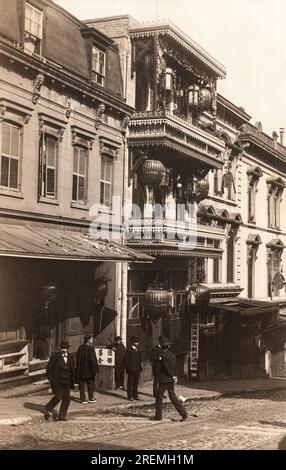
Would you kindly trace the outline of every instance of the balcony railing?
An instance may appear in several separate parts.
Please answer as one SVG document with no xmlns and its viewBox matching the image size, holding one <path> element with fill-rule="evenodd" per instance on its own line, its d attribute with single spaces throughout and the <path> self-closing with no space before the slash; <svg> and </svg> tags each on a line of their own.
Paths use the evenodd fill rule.
<svg viewBox="0 0 286 470">
<path fill-rule="evenodd" d="M 225 237 L 225 232 L 223 228 L 204 225 L 193 223 L 161 218 L 153 219 L 155 218 L 146 218 L 142 219 L 130 219 L 126 228 L 126 243 L 141 243 L 145 244 L 149 242 L 180 243 L 189 243 L 190 245 L 199 246 L 205 246 L 206 240 L 221 240 Z M 202 244 L 201 240 L 204 240 L 203 245 Z"/>
</svg>

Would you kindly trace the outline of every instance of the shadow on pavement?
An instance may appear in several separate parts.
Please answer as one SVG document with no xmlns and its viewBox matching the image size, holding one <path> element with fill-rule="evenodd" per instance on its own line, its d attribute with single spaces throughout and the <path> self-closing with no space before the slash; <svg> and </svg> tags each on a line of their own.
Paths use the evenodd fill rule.
<svg viewBox="0 0 286 470">
<path fill-rule="evenodd" d="M 24 402 L 24 407 L 31 410 L 38 411 L 44 414 L 45 410 L 45 405 L 33 403 L 27 402 L 25 404 Z"/>
</svg>

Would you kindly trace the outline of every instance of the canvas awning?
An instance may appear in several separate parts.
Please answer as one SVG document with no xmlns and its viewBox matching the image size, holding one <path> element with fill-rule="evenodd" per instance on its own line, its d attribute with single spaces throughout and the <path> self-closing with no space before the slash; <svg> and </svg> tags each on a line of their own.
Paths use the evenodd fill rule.
<svg viewBox="0 0 286 470">
<path fill-rule="evenodd" d="M 45 227 L 30 225 L 30 226 L 11 224 L 2 224 L 0 227 L 0 256 L 41 259 L 48 259 L 74 261 L 98 261 L 102 262 L 106 261 L 117 262 L 123 261 L 128 262 L 152 262 L 153 258 L 122 245 L 104 240 L 92 238 L 89 233 L 85 233 L 77 231 Z"/>
<path fill-rule="evenodd" d="M 211 301 L 210 306 L 216 309 L 223 310 L 235 313 L 239 313 L 240 315 L 245 317 L 249 316 L 262 314 L 269 313 L 278 313 L 278 307 L 277 303 L 240 298 L 236 298 L 221 300 L 223 299 L 214 299 L 214 301 Z"/>
</svg>

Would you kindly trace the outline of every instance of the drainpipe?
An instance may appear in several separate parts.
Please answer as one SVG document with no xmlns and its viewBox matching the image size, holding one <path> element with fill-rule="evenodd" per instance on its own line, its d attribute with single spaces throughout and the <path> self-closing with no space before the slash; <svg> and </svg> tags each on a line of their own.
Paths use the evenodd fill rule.
<svg viewBox="0 0 286 470">
<path fill-rule="evenodd" d="M 121 297 L 120 320 L 120 326 L 119 330 L 124 344 L 126 344 L 127 332 L 127 294 L 128 272 L 128 263 L 122 261 L 121 266 Z M 123 175 L 122 198 L 122 202 L 124 208 L 128 200 L 128 162 L 129 154 L 128 156 L 127 136 L 128 128 L 126 132 L 122 133 L 123 143 Z M 121 224 L 123 221 L 123 212 L 121 215 Z M 123 244 L 123 233 L 122 235 L 121 241 Z"/>
</svg>

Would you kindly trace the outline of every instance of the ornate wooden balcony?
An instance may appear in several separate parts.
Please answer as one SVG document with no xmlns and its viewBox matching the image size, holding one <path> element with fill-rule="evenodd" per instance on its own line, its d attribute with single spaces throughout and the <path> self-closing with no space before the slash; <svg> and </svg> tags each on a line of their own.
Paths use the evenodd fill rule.
<svg viewBox="0 0 286 470">
<path fill-rule="evenodd" d="M 178 154 L 191 159 L 195 165 L 196 160 L 199 164 L 203 163 L 213 168 L 221 168 L 223 164 L 222 153 L 225 147 L 224 141 L 212 134 L 173 114 L 169 111 L 150 111 L 133 113 L 129 127 L 130 131 L 128 139 L 128 145 L 132 148 L 147 148 L 152 147 L 158 150 L 163 148 L 168 151 L 174 151 Z"/>
<path fill-rule="evenodd" d="M 220 258 L 222 251 L 218 246 L 225 236 L 224 228 L 178 221 L 169 219 L 144 219 L 130 219 L 126 228 L 126 244 L 138 248 L 143 251 L 155 255 L 159 254 L 164 255 L 193 256 L 202 256 L 214 258 Z"/>
</svg>

